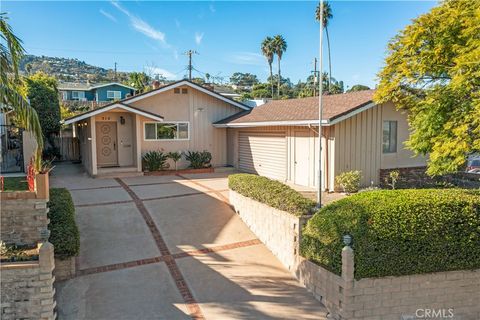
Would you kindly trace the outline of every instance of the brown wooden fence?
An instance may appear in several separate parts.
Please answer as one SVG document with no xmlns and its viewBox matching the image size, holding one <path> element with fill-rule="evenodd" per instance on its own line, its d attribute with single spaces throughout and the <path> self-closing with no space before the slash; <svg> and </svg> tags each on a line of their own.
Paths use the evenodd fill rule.
<svg viewBox="0 0 480 320">
<path fill-rule="evenodd" d="M 78 138 L 74 137 L 65 137 L 57 136 L 59 137 L 54 137 L 54 142 L 55 146 L 59 149 L 61 156 L 61 160 L 74 161 L 79 160 L 80 158 L 79 146 L 79 142 Z"/>
</svg>

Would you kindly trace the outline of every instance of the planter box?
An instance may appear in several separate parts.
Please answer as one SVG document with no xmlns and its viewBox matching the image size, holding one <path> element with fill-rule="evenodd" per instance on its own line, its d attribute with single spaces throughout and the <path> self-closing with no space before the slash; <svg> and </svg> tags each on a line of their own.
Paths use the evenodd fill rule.
<svg viewBox="0 0 480 320">
<path fill-rule="evenodd" d="M 166 170 L 150 172 L 144 172 L 144 175 L 149 176 L 163 176 L 167 175 L 188 174 L 192 174 L 209 173 L 213 173 L 215 168 L 211 167 L 210 168 L 192 169 L 188 169 L 170 170 Z"/>
<path fill-rule="evenodd" d="M 37 174 L 35 177 L 35 187 L 38 200 L 39 199 L 44 199 L 49 200 L 49 173 L 44 173 L 46 174 Z"/>
</svg>

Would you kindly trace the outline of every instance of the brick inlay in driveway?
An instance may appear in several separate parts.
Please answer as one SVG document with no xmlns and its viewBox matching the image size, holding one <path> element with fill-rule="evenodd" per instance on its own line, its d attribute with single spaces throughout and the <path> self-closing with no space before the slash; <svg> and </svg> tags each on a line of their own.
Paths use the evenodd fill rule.
<svg viewBox="0 0 480 320">
<path fill-rule="evenodd" d="M 171 275 L 174 279 L 177 288 L 181 294 L 183 299 L 187 305 L 190 315 L 194 319 L 205 319 L 200 308 L 187 285 L 183 276 L 174 259 L 171 255 L 169 250 L 151 216 L 144 205 L 142 201 L 124 181 L 119 178 L 115 178 L 115 182 L 116 180 L 130 196 L 144 219 L 153 237 L 162 256 L 165 260 L 166 264 Z"/>
</svg>

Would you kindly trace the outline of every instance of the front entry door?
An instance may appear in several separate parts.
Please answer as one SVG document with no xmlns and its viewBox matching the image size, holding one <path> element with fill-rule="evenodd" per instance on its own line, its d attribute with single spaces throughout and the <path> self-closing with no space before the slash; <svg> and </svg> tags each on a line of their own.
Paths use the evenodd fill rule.
<svg viewBox="0 0 480 320">
<path fill-rule="evenodd" d="M 310 157 L 309 154 L 309 144 L 310 140 L 308 132 L 300 131 L 296 131 L 294 138 L 294 183 L 298 185 L 309 186 Z"/>
<path fill-rule="evenodd" d="M 96 135 L 97 157 L 97 165 L 102 167 L 113 166 L 118 166 L 117 147 L 117 126 L 116 122 L 96 122 Z"/>
</svg>

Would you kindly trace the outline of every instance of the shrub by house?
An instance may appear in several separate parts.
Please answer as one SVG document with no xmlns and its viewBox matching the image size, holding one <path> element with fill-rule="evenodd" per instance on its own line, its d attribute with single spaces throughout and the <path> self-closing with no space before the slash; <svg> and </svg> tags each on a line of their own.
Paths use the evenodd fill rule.
<svg viewBox="0 0 480 320">
<path fill-rule="evenodd" d="M 298 216 L 309 214 L 316 203 L 313 201 L 304 197 L 298 192 L 281 182 L 252 174 L 235 174 L 229 176 L 229 188 L 246 197 L 248 197 L 272 207 L 292 214 Z"/>
<path fill-rule="evenodd" d="M 319 210 L 307 224 L 302 235 L 301 252 L 303 256 L 337 274 L 341 274 L 341 251 L 343 246 L 342 235 L 349 234 L 353 236 L 353 248 L 355 252 L 355 278 L 394 276 L 466 269 L 480 268 L 480 194 L 479 190 L 447 189 L 407 189 L 405 190 L 383 190 L 360 193 L 335 202 Z"/>
</svg>

